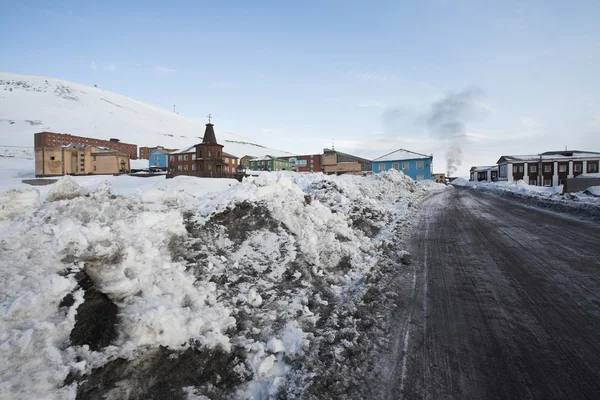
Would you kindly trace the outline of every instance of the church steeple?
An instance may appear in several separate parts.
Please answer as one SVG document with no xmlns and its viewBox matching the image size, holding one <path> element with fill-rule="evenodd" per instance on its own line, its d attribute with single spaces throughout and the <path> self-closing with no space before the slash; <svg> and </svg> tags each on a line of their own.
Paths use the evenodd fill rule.
<svg viewBox="0 0 600 400">
<path fill-rule="evenodd" d="M 205 144 L 218 144 L 216 138 L 214 131 L 214 126 L 211 122 L 212 117 L 209 113 L 208 117 L 209 123 L 206 124 L 206 127 L 202 143 Z"/>
</svg>

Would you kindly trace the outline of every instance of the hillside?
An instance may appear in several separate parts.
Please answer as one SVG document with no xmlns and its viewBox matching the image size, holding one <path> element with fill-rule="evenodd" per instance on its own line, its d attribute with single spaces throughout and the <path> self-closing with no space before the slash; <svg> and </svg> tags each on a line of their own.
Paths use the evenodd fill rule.
<svg viewBox="0 0 600 400">
<path fill-rule="evenodd" d="M 57 79 L 23 75 L 0 72 L 0 146 L 10 146 L 33 147 L 33 134 L 42 131 L 50 131 L 92 137 L 101 139 L 118 138 L 122 141 L 140 146 L 151 146 L 162 145 L 168 148 L 180 148 L 189 146 L 199 142 L 204 132 L 204 124 L 164 109 L 145 104 L 99 88 L 87 86 Z M 217 123 L 215 127 L 218 141 L 225 146 L 224 151 L 239 157 L 246 155 L 260 156 L 268 154 L 276 156 L 284 156 L 290 153 L 264 147 L 237 135 L 220 131 Z"/>
</svg>

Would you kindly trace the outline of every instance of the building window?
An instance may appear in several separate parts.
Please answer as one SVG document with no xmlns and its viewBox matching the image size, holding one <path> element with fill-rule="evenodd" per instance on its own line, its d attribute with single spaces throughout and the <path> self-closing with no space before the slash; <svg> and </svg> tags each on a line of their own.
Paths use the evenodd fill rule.
<svg viewBox="0 0 600 400">
<path fill-rule="evenodd" d="M 195 172 L 196 168 L 196 164 L 192 164 L 192 170 L 194 170 Z"/>
<path fill-rule="evenodd" d="M 563 173 L 567 171 L 567 165 L 562 164 L 564 165 L 559 165 L 558 169 L 559 171 L 559 172 Z"/>
<path fill-rule="evenodd" d="M 182 161 L 183 158 L 182 155 L 179 155 L 178 157 L 178 161 Z"/>
<path fill-rule="evenodd" d="M 50 160 L 55 160 L 55 158 L 56 157 L 52 156 L 51 155 Z"/>
<path fill-rule="evenodd" d="M 544 165 L 544 173 L 548 173 L 552 172 L 552 165 Z"/>
<path fill-rule="evenodd" d="M 208 158 L 211 158 L 212 156 L 212 152 L 210 149 L 208 152 Z"/>
<path fill-rule="evenodd" d="M 421 181 L 424 180 L 424 175 L 417 175 L 417 181 Z"/>
<path fill-rule="evenodd" d="M 378 167 L 379 172 L 385 171 L 385 165 L 384 163 L 380 163 L 379 162 Z"/>
<path fill-rule="evenodd" d="M 393 169 L 398 170 L 399 170 L 399 163 L 393 163 L 392 166 Z"/>
<path fill-rule="evenodd" d="M 587 167 L 587 172 L 590 173 L 594 173 L 598 172 L 597 164 L 596 163 L 592 163 L 588 162 Z"/>
<path fill-rule="evenodd" d="M 93 171 L 96 171 L 96 166 L 93 166 Z"/>
<path fill-rule="evenodd" d="M 535 179 L 530 179 L 529 181 L 529 185 L 533 186 L 537 186 L 537 180 Z"/>
<path fill-rule="evenodd" d="M 196 160 L 196 155 L 194 152 L 192 155 L 192 160 Z"/>
<path fill-rule="evenodd" d="M 551 187 L 552 185 L 552 180 L 550 179 L 545 178 L 543 184 L 547 187 Z"/>
<path fill-rule="evenodd" d="M 188 171 L 188 165 L 184 165 L 183 168 L 184 171 Z"/>
<path fill-rule="evenodd" d="M 182 171 L 182 165 L 178 165 L 177 168 L 178 171 Z"/>
<path fill-rule="evenodd" d="M 174 161 L 174 156 L 170 156 L 170 161 Z"/>
<path fill-rule="evenodd" d="M 208 171 L 212 171 L 212 164 L 208 164 Z M 210 150 L 209 153 L 210 155 Z"/>
<path fill-rule="evenodd" d="M 524 166 L 522 165 L 513 165 L 513 173 L 523 173 L 524 169 Z"/>
<path fill-rule="evenodd" d="M 582 164 L 581 164 L 577 163 L 579 164 L 574 164 L 574 172 L 582 172 Z"/>
<path fill-rule="evenodd" d="M 409 168 L 409 163 L 407 162 L 403 162 L 402 165 L 402 170 L 408 170 Z"/>
<path fill-rule="evenodd" d="M 530 165 L 529 168 L 529 173 L 537 173 L 537 166 L 535 165 Z"/>
<path fill-rule="evenodd" d="M 566 179 L 562 179 L 559 181 L 559 185 L 565 185 Z"/>
<path fill-rule="evenodd" d="M 417 170 L 423 170 L 424 168 L 424 161 L 417 161 Z"/>
<path fill-rule="evenodd" d="M 188 154 L 184 155 L 183 159 L 184 157 L 184 161 L 188 161 L 188 155 L 186 155 Z"/>
</svg>

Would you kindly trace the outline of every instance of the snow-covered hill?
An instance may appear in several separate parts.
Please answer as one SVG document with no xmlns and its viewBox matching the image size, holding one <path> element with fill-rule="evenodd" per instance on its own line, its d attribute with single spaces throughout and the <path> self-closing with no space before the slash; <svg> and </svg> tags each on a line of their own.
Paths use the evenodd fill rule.
<svg viewBox="0 0 600 400">
<path fill-rule="evenodd" d="M 123 96 L 97 88 L 57 79 L 22 75 L 0 72 L 0 145 L 33 147 L 33 134 L 42 131 L 50 131 L 91 137 L 102 139 L 118 138 L 122 141 L 140 146 L 151 146 L 162 145 L 169 148 L 183 148 L 197 143 L 204 134 L 205 124 L 169 111 L 133 100 Z M 276 156 L 283 156 L 290 154 L 283 151 L 266 148 L 237 135 L 220 131 L 216 125 L 217 140 L 225 146 L 223 151 L 241 157 L 247 155 L 260 156 L 268 154 Z"/>
</svg>

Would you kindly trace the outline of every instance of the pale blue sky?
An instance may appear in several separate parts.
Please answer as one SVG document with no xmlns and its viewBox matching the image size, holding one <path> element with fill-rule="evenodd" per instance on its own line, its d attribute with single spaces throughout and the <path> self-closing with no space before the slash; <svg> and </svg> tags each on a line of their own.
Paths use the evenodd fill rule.
<svg viewBox="0 0 600 400">
<path fill-rule="evenodd" d="M 55 77 L 100 87 L 171 110 L 175 103 L 178 113 L 202 120 L 210 112 L 218 129 L 243 135 L 267 146 L 298 153 L 316 153 L 335 139 L 337 149 L 374 158 L 401 147 L 424 153 L 433 153 L 435 170 L 445 171 L 446 140 L 429 132 L 426 120 L 434 102 L 473 87 L 481 90 L 466 118 L 466 138 L 462 140 L 464 162 L 458 173 L 464 176 L 470 165 L 495 163 L 501 154 L 534 153 L 567 147 L 600 151 L 600 1 L 477 1 L 473 0 L 375 1 L 115 1 L 3 1 L 0 28 L 0 71 Z"/>
</svg>

